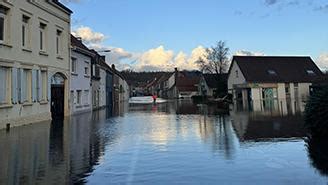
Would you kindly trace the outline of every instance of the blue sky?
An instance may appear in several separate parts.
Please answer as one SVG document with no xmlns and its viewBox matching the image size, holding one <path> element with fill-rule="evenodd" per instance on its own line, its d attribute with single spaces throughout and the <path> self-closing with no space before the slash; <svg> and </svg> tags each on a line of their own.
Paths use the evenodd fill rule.
<svg viewBox="0 0 328 185">
<path fill-rule="evenodd" d="M 261 53 L 268 55 L 310 55 L 314 60 L 325 59 L 328 52 L 328 0 L 323 0 L 74 0 L 65 4 L 74 11 L 72 18 L 72 31 L 85 26 L 89 28 L 94 32 L 103 34 L 104 38 L 96 43 L 105 47 L 117 47 L 125 52 L 130 53 L 129 57 L 124 57 L 123 64 L 134 60 L 138 60 L 146 53 L 157 49 L 163 52 L 172 52 L 171 61 L 180 53 L 186 54 L 185 60 L 189 59 L 193 50 L 199 46 L 208 47 L 213 45 L 220 40 L 224 40 L 230 48 L 230 53 L 235 54 L 238 50 Z M 155 64 L 148 61 L 143 61 L 143 64 Z M 152 61 L 151 57 L 147 59 Z"/>
</svg>

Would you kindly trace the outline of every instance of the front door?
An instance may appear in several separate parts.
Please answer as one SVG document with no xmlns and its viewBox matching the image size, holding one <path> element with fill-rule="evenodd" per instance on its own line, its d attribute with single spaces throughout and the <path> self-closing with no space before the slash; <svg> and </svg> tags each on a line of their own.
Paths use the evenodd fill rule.
<svg viewBox="0 0 328 185">
<path fill-rule="evenodd" d="M 51 88 L 51 108 L 52 118 L 55 120 L 64 118 L 64 86 L 62 85 L 52 85 Z"/>
</svg>

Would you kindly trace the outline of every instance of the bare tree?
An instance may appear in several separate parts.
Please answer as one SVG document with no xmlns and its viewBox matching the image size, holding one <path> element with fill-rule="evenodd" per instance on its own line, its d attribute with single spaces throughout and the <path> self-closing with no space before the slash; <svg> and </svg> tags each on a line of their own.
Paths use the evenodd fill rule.
<svg viewBox="0 0 328 185">
<path fill-rule="evenodd" d="M 205 60 L 199 61 L 197 61 L 202 70 L 203 68 L 205 73 L 206 72 L 220 74 L 224 73 L 227 70 L 229 62 L 228 59 L 229 49 L 224 41 L 219 41 L 216 46 L 212 47 L 206 49 L 206 56 L 207 62 L 203 61 Z"/>
<path fill-rule="evenodd" d="M 226 80 L 223 79 L 221 74 L 222 74 L 227 71 L 227 70 L 229 66 L 229 59 L 228 57 L 229 53 L 229 49 L 224 41 L 220 41 L 213 47 L 212 47 L 206 49 L 206 54 L 203 59 L 200 57 L 196 62 L 196 63 L 199 67 L 201 72 L 203 73 L 207 73 L 216 74 L 218 82 L 217 87 L 217 89 L 215 95 L 217 97 L 222 97 L 226 95 L 227 93 L 227 85 Z"/>
<path fill-rule="evenodd" d="M 201 57 L 199 57 L 197 61 L 194 62 L 199 66 L 200 71 L 203 73 L 211 73 L 211 72 L 208 67 L 208 63 Z"/>
</svg>

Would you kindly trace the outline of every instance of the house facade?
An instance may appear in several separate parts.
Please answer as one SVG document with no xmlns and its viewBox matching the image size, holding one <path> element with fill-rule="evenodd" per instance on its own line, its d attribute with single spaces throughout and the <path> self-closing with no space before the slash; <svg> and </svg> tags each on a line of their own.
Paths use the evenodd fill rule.
<svg viewBox="0 0 328 185">
<path fill-rule="evenodd" d="M 95 56 L 92 61 L 92 78 L 91 82 L 92 86 L 92 104 L 93 110 L 97 110 L 102 108 L 109 107 L 113 106 L 113 102 L 115 101 L 114 89 L 115 85 L 114 73 L 112 69 L 110 68 L 106 62 L 106 60 L 105 56 L 102 56 L 98 54 L 95 50 L 91 50 L 95 53 Z"/>
<path fill-rule="evenodd" d="M 198 86 L 198 94 L 210 97 L 214 97 L 218 95 L 219 92 L 218 91 L 220 86 L 225 88 L 224 89 L 228 88 L 227 87 L 227 79 L 228 75 L 226 74 L 219 74 L 221 75 L 213 74 L 203 74 L 200 79 L 200 82 Z"/>
<path fill-rule="evenodd" d="M 129 85 L 122 74 L 118 71 L 116 69 L 115 65 L 113 64 L 111 68 L 113 72 L 113 94 L 114 100 L 115 102 L 119 102 L 128 101 L 130 96 L 130 87 Z"/>
<path fill-rule="evenodd" d="M 235 56 L 233 58 L 231 66 L 229 70 L 228 83 L 228 90 L 233 96 L 234 101 L 242 104 L 245 109 L 251 109 L 255 111 L 259 111 L 275 109 L 281 109 L 280 111 L 284 112 L 291 111 L 295 112 L 295 109 L 304 109 L 303 105 L 310 93 L 310 88 L 311 84 L 322 79 L 322 73 L 312 60 L 310 57 L 273 57 L 267 56 L 263 57 L 251 56 Z"/>
<path fill-rule="evenodd" d="M 70 105 L 71 115 L 75 114 L 92 111 L 92 99 L 91 76 L 91 61 L 94 54 L 83 44 L 81 40 L 71 35 L 71 43 L 72 47 L 71 52 L 71 75 L 70 98 Z"/>
<path fill-rule="evenodd" d="M 152 94 L 156 94 L 161 97 L 164 98 L 171 99 L 186 98 L 190 98 L 199 94 L 198 90 L 198 86 L 200 81 L 201 75 L 201 73 L 196 71 L 179 71 L 176 67 L 174 72 L 166 73 L 162 74 L 162 76 L 157 79 L 157 77 L 146 86 L 147 90 Z"/>
<path fill-rule="evenodd" d="M 70 114 L 68 99 L 69 99 L 70 75 L 70 19 L 71 11 L 56 0 L 49 1 L 0 1 L 0 78 L 2 82 L 0 86 L 0 128 L 15 126 L 51 119 L 51 116 L 55 118 L 65 116 Z"/>
</svg>

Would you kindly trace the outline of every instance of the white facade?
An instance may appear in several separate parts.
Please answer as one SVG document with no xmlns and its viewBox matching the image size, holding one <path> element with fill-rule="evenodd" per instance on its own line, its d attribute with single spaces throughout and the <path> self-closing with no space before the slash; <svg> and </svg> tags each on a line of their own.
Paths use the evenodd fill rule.
<svg viewBox="0 0 328 185">
<path fill-rule="evenodd" d="M 229 76 L 228 77 L 228 91 L 231 93 L 233 89 L 233 85 L 238 84 L 245 84 L 246 82 L 245 78 L 236 62 L 233 62 L 232 65 Z"/>
<path fill-rule="evenodd" d="M 129 90 L 129 86 L 125 80 L 120 77 L 119 78 L 119 101 L 121 102 L 130 100 L 129 99 L 129 95 L 130 91 Z"/>
<path fill-rule="evenodd" d="M 71 114 L 75 114 L 84 112 L 88 112 L 92 110 L 92 101 L 91 97 L 92 93 L 91 84 L 91 73 L 90 69 L 91 65 L 91 57 L 76 51 L 72 50 L 71 55 L 71 77 L 70 100 L 70 106 Z"/>
<path fill-rule="evenodd" d="M 106 96 L 106 70 L 102 68 L 100 68 L 100 73 L 99 90 L 99 106 L 100 108 L 105 107 L 106 107 L 107 103 Z"/>
<path fill-rule="evenodd" d="M 0 86 L 0 129 L 9 126 L 17 126 L 34 122 L 51 119 L 50 104 L 51 93 L 50 89 L 51 79 L 54 74 L 59 74 L 65 79 L 64 86 L 64 98 L 67 100 L 69 92 L 69 65 L 70 11 L 64 9 L 51 1 L 26 1 L 17 0 L 13 1 L 0 1 L 0 20 L 1 25 L 4 29 L 0 31 L 0 74 L 2 86 Z M 69 115 L 69 108 L 68 101 L 64 101 L 65 115 Z"/>
<path fill-rule="evenodd" d="M 229 75 L 228 80 L 228 90 L 233 96 L 234 101 L 239 101 L 243 103 L 244 108 L 248 108 L 251 104 L 253 111 L 263 111 L 267 109 L 279 109 L 283 114 L 287 114 L 288 111 L 296 112 L 299 111 L 304 111 L 304 104 L 310 93 L 310 89 L 311 83 L 253 83 L 247 82 L 239 67 L 236 62 L 233 62 Z M 266 98 L 266 90 L 270 91 L 270 96 Z"/>
</svg>

